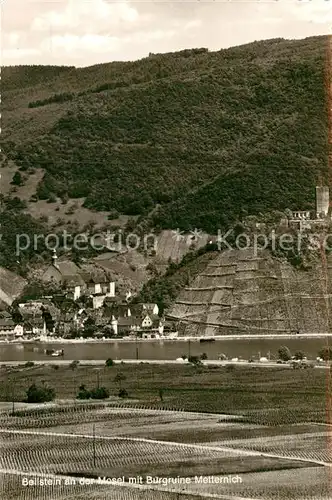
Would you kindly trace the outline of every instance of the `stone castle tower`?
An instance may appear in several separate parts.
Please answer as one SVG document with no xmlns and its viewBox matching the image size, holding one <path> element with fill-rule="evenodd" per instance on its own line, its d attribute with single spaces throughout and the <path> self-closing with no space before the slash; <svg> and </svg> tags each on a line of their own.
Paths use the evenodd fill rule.
<svg viewBox="0 0 332 500">
<path fill-rule="evenodd" d="M 327 216 L 329 211 L 329 187 L 327 186 L 316 186 L 316 215 L 317 219 L 323 218 Z"/>
</svg>

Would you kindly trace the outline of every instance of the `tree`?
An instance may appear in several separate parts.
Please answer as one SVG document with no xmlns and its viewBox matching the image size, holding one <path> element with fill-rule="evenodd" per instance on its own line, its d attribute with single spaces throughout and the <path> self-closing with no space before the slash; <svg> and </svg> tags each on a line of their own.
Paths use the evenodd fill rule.
<svg viewBox="0 0 332 500">
<path fill-rule="evenodd" d="M 320 358 L 321 358 L 325 361 L 328 361 L 332 360 L 332 348 L 330 347 L 325 347 L 321 349 L 318 354 Z"/>
<path fill-rule="evenodd" d="M 93 399 L 107 399 L 109 396 L 109 391 L 104 387 L 97 387 L 99 388 L 92 389 L 90 393 L 90 397 Z"/>
<path fill-rule="evenodd" d="M 27 396 L 27 402 L 30 403 L 39 403 L 53 401 L 55 398 L 55 390 L 52 388 L 44 385 L 40 387 L 39 388 L 36 384 L 32 384 L 28 389 L 26 392 Z"/>
<path fill-rule="evenodd" d="M 197 366 L 202 364 L 201 359 L 197 356 L 189 356 L 188 358 L 188 362 L 196 366 Z"/>
<path fill-rule="evenodd" d="M 121 398 L 127 397 L 128 396 L 128 392 L 124 389 L 123 388 L 119 390 L 118 396 Z"/>
<path fill-rule="evenodd" d="M 122 387 L 122 383 L 125 379 L 126 381 L 126 377 L 123 373 L 119 372 L 114 379 L 114 382 L 119 383 L 119 388 L 121 391 Z"/>
<path fill-rule="evenodd" d="M 76 397 L 78 399 L 90 399 L 91 395 L 89 390 L 87 389 L 86 388 L 84 384 L 83 384 L 79 387 L 79 391 Z"/>
<path fill-rule="evenodd" d="M 79 387 L 79 391 L 76 397 L 78 399 L 107 399 L 109 396 L 109 391 L 104 387 L 98 387 L 91 390 L 89 390 L 84 386 L 86 385 L 82 385 Z"/>
<path fill-rule="evenodd" d="M 305 356 L 303 352 L 304 351 L 298 351 L 294 354 L 294 358 L 297 360 L 303 360 Z"/>
<path fill-rule="evenodd" d="M 114 365 L 114 361 L 110 358 L 108 358 L 105 363 L 106 366 L 108 367 L 112 367 Z"/>
<path fill-rule="evenodd" d="M 12 198 L 12 197 L 9 196 L 5 198 L 6 209 L 9 210 L 15 211 L 16 212 L 20 212 L 26 208 L 27 206 L 26 202 L 18 197 L 16 196 Z"/>
<path fill-rule="evenodd" d="M 16 186 L 21 186 L 23 183 L 23 179 L 21 173 L 17 171 L 14 175 L 11 183 Z"/>
<path fill-rule="evenodd" d="M 72 364 L 71 362 L 69 366 L 70 368 L 70 369 L 74 370 L 78 367 L 79 363 L 79 361 L 78 360 L 74 360 L 73 362 L 72 360 Z"/>
<path fill-rule="evenodd" d="M 95 321 L 90 315 L 85 322 L 84 325 L 84 329 L 86 334 L 89 335 L 93 335 L 96 331 L 97 327 L 96 326 Z"/>
<path fill-rule="evenodd" d="M 9 309 L 9 313 L 10 311 L 14 323 L 19 324 L 23 322 L 23 317 L 20 311 L 17 303 L 13 303 L 12 307 Z"/>
<path fill-rule="evenodd" d="M 289 348 L 286 346 L 281 346 L 278 350 L 278 357 L 283 361 L 289 361 L 291 358 L 291 354 Z"/>
</svg>

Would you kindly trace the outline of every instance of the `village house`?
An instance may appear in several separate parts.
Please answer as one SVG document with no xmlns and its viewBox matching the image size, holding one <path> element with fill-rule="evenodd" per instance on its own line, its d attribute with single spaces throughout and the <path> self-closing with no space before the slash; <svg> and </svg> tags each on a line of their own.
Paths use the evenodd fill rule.
<svg viewBox="0 0 332 500">
<path fill-rule="evenodd" d="M 142 303 L 130 304 L 126 301 L 120 304 L 118 303 L 109 304 L 105 309 L 104 315 L 108 318 L 108 322 L 112 329 L 115 335 L 127 335 L 134 334 L 141 337 L 145 333 L 148 335 L 158 334 L 159 336 L 163 336 L 163 326 L 164 320 L 158 316 L 159 309 L 157 304 L 146 304 Z M 147 338 L 146 336 L 142 338 Z"/>
<path fill-rule="evenodd" d="M 15 323 L 11 317 L 10 313 L 9 313 L 5 311 L 0 314 L 0 339 L 3 340 L 12 340 L 16 337 L 19 337 L 23 335 L 23 326 L 19 324 L 15 324 Z"/>
<path fill-rule="evenodd" d="M 93 304 L 93 308 L 101 308 L 106 297 L 115 297 L 115 282 L 111 280 L 105 270 L 92 265 L 78 266 L 73 262 L 68 260 L 59 260 L 54 250 L 52 258 L 52 263 L 45 271 L 42 276 L 42 281 L 53 281 L 64 288 L 68 292 L 72 294 L 73 300 L 77 300 L 84 295 L 92 297 Z"/>
<path fill-rule="evenodd" d="M 38 300 L 32 300 L 18 304 L 18 311 L 21 316 L 25 335 L 37 334 L 55 333 L 56 326 L 60 318 L 60 310 L 48 299 L 42 299 Z"/>
</svg>

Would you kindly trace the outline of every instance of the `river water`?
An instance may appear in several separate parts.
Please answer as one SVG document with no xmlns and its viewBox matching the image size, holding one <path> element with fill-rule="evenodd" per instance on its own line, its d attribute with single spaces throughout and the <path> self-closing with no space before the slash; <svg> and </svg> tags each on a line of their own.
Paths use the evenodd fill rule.
<svg viewBox="0 0 332 500">
<path fill-rule="evenodd" d="M 202 343 L 197 340 L 184 341 L 174 340 L 132 341 L 94 342 L 88 343 L 44 343 L 40 342 L 4 344 L 0 344 L 0 361 L 31 361 L 54 360 L 58 359 L 44 354 L 45 349 L 64 349 L 64 356 L 59 359 L 70 360 L 105 360 L 109 358 L 115 359 L 174 360 L 183 355 L 200 355 L 205 352 L 210 360 L 217 359 L 221 352 L 229 358 L 240 357 L 247 360 L 251 357 L 268 356 L 269 351 L 273 360 L 280 346 L 287 345 L 293 354 L 301 349 L 309 359 L 316 359 L 319 350 L 332 342 L 332 338 L 298 338 L 238 339 L 225 339 Z"/>
</svg>

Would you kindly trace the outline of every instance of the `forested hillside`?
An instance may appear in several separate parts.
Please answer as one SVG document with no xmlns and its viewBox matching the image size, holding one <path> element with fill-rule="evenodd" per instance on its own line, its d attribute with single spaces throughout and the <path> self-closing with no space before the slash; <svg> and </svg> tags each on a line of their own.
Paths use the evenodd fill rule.
<svg viewBox="0 0 332 500">
<path fill-rule="evenodd" d="M 132 215 L 149 213 L 158 203 L 161 207 L 154 211 L 152 223 L 156 226 L 186 229 L 197 227 L 212 233 L 219 227 L 224 228 L 243 216 L 275 209 L 305 209 L 313 207 L 315 183 L 319 180 L 328 183 L 327 100 L 325 89 L 325 37 L 315 37 L 299 41 L 271 40 L 214 52 L 198 49 L 162 55 L 152 55 L 139 61 L 124 63 L 117 62 L 86 68 L 23 67 L 3 69 L 3 149 L 6 155 L 28 173 L 34 168 L 43 168 L 47 172 L 37 191 L 39 199 L 66 198 L 85 198 L 85 207 L 109 211 L 113 210 Z"/>
</svg>

